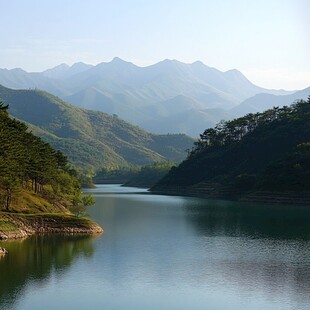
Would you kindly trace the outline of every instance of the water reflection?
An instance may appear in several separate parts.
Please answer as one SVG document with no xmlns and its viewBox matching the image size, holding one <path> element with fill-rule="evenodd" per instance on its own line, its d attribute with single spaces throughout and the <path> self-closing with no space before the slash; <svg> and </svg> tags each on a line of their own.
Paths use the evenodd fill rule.
<svg viewBox="0 0 310 310">
<path fill-rule="evenodd" d="M 42 309 L 42 300 L 46 309 L 75 309 L 192 309 L 263 310 L 309 309 L 310 299 L 310 209 L 297 207 L 254 205 L 190 198 L 146 194 L 144 190 L 125 188 L 114 186 L 100 186 L 92 190 L 98 203 L 89 209 L 92 218 L 105 229 L 105 234 L 93 242 L 88 239 L 55 237 L 48 239 L 37 237 L 23 241 L 21 246 L 18 242 L 2 245 L 10 250 L 10 255 L 0 262 L 0 307 L 19 309 Z"/>
<path fill-rule="evenodd" d="M 208 263 L 215 272 L 222 275 L 226 284 L 230 282 L 244 292 L 254 290 L 263 291 L 271 300 L 276 299 L 278 295 L 286 295 L 287 304 L 283 303 L 283 308 L 290 307 L 290 303 L 301 302 L 300 307 L 307 307 L 310 301 L 308 294 L 310 290 L 310 212 L 309 207 L 264 205 L 218 201 L 197 200 L 187 200 L 185 207 L 188 218 L 195 228 L 198 234 L 204 237 L 204 247 L 208 254 Z"/>
<path fill-rule="evenodd" d="M 247 236 L 253 238 L 294 239 L 310 240 L 310 210 L 308 206 L 267 205 L 233 202 L 212 200 L 196 199 L 187 199 L 185 205 L 186 212 L 189 218 L 199 233 L 207 235 Z"/>
<path fill-rule="evenodd" d="M 23 291 L 28 284 L 42 286 L 52 275 L 57 276 L 64 273 L 73 263 L 78 257 L 88 258 L 92 256 L 94 252 L 94 248 L 92 242 L 92 238 L 85 236 L 71 236 L 56 235 L 52 236 L 33 236 L 29 238 L 15 241 L 11 241 L 1 242 L 0 245 L 6 248 L 10 253 L 1 259 L 0 264 L 0 309 L 14 309 L 14 305 L 18 298 L 21 298 Z"/>
<path fill-rule="evenodd" d="M 99 272 L 105 287 L 125 293 L 121 289 L 125 283 L 138 292 L 142 287 L 151 292 L 152 308 L 204 309 L 203 304 L 212 308 L 212 300 L 216 300 L 213 306 L 219 309 L 307 309 L 310 299 L 308 295 L 310 288 L 310 212 L 308 208 L 290 206 L 262 205 L 181 197 L 173 197 L 156 195 L 130 194 L 124 189 L 128 195 L 104 195 L 105 188 L 99 188 L 100 195 L 96 196 L 98 207 L 92 211 L 92 215 L 106 228 L 105 242 L 104 246 L 106 254 L 102 256 L 105 268 Z M 185 298 L 189 305 L 184 307 Z"/>
</svg>

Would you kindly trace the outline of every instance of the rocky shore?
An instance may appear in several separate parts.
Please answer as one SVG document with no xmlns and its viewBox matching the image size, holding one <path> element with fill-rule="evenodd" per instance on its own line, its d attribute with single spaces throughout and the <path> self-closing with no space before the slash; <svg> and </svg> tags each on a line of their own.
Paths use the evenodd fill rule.
<svg viewBox="0 0 310 310">
<path fill-rule="evenodd" d="M 36 234 L 48 234 L 52 233 L 67 234 L 82 234 L 87 235 L 100 234 L 104 232 L 102 228 L 97 224 L 88 219 L 78 217 L 64 214 L 38 214 L 32 215 L 20 214 L 0 213 L 0 223 L 4 224 L 0 228 L 0 240 L 6 240 L 24 238 Z"/>
<path fill-rule="evenodd" d="M 0 256 L 3 255 L 9 254 L 7 253 L 9 252 L 5 249 L 1 247 L 0 248 Z"/>
</svg>

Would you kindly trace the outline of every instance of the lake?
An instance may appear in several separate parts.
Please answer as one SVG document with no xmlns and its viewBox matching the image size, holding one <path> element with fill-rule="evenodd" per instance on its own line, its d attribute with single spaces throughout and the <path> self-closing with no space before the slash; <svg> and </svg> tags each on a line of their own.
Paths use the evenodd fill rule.
<svg viewBox="0 0 310 310">
<path fill-rule="evenodd" d="M 310 207 L 270 205 L 261 205 L 184 197 L 152 195 L 143 189 L 122 187 L 118 185 L 98 185 L 96 189 L 86 190 L 94 194 L 97 204 L 89 208 L 90 216 L 105 229 L 105 234 L 98 237 L 68 236 L 36 236 L 23 240 L 0 243 L 9 250 L 9 255 L 0 259 L 0 309 L 90 309 L 216 309 L 261 310 L 310 309 Z"/>
</svg>

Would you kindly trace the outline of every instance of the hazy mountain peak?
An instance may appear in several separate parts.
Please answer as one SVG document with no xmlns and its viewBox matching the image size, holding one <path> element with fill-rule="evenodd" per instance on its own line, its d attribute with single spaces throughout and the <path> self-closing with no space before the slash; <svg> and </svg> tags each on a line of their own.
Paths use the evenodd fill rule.
<svg viewBox="0 0 310 310">
<path fill-rule="evenodd" d="M 84 62 L 79 62 L 75 63 L 67 70 L 66 75 L 65 77 L 67 78 L 72 76 L 76 74 L 84 72 L 93 67 L 94 67 L 93 65 L 82 63 Z"/>
<path fill-rule="evenodd" d="M 207 66 L 201 61 L 199 60 L 194 62 L 190 65 L 197 66 L 204 66 L 202 67 Z"/>
<path fill-rule="evenodd" d="M 243 75 L 241 72 L 236 69 L 231 69 L 224 72 L 224 73 L 228 75 Z"/>
<path fill-rule="evenodd" d="M 158 63 L 171 64 L 185 64 L 175 59 L 165 59 L 162 61 Z"/>
<path fill-rule="evenodd" d="M 174 59 L 165 59 L 155 64 L 150 66 L 151 67 L 155 68 L 155 67 L 159 69 L 160 70 L 168 70 L 178 68 L 185 65 L 185 64 Z"/>
<path fill-rule="evenodd" d="M 128 63 L 119 57 L 114 57 L 111 62 L 119 62 L 124 63 L 122 62 Z"/>
<path fill-rule="evenodd" d="M 229 70 L 225 72 L 224 73 L 226 77 L 236 79 L 245 80 L 250 83 L 253 84 L 244 76 L 245 75 L 238 70 L 236 69 L 232 69 L 230 70 Z"/>
<path fill-rule="evenodd" d="M 75 63 L 70 67 L 71 69 L 77 67 L 93 67 L 93 65 L 88 64 L 81 62 L 77 62 Z"/>
<path fill-rule="evenodd" d="M 61 64 L 53 68 L 43 71 L 42 74 L 46 77 L 52 78 L 55 79 L 65 79 L 74 75 L 85 71 L 94 66 L 87 64 L 86 64 L 82 62 L 77 62 L 70 66 L 64 63 Z"/>
<path fill-rule="evenodd" d="M 64 63 L 61 64 L 56 66 L 52 68 L 46 70 L 41 73 L 46 77 L 52 78 L 56 78 L 56 79 L 61 77 L 70 67 L 70 66 Z"/>
<path fill-rule="evenodd" d="M 67 70 L 71 67 L 70 66 L 64 63 L 63 63 L 61 64 L 60 64 L 54 67 L 48 69 L 44 71 L 43 72 L 43 73 L 52 71 L 56 71 Z"/>
<path fill-rule="evenodd" d="M 101 70 L 102 69 L 108 68 L 113 69 L 128 67 L 137 67 L 136 65 L 130 62 L 128 62 L 118 57 L 114 57 L 110 62 L 101 62 L 94 67 Z"/>
<path fill-rule="evenodd" d="M 205 64 L 201 61 L 198 60 L 189 65 L 191 68 L 195 70 L 195 72 L 207 72 L 205 71 L 212 72 L 216 72 L 220 74 L 222 74 L 223 73 L 219 70 L 213 67 L 211 67 Z"/>
<path fill-rule="evenodd" d="M 10 70 L 7 70 L 15 73 L 26 73 L 26 71 L 20 68 L 14 68 Z"/>
<path fill-rule="evenodd" d="M 70 66 L 69 65 L 65 63 L 61 63 L 61 64 L 56 66 L 56 67 L 53 68 L 56 69 L 58 68 L 61 69 L 63 68 L 64 69 L 68 69 Z"/>
<path fill-rule="evenodd" d="M 126 61 L 118 57 L 114 57 L 111 62 L 107 63 L 109 64 L 118 65 L 124 65 L 137 66 L 135 65 L 131 62 Z"/>
</svg>

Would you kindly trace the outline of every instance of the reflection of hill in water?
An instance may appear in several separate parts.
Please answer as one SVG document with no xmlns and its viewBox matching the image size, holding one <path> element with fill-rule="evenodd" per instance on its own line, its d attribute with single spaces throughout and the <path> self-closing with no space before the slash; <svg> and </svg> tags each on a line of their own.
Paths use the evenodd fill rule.
<svg viewBox="0 0 310 310">
<path fill-rule="evenodd" d="M 310 240 L 310 207 L 275 205 L 262 205 L 246 203 L 197 199 L 197 201 L 190 201 L 186 206 L 186 210 L 190 219 L 197 231 L 201 234 L 208 236 L 216 235 L 217 236 L 242 236 L 256 238 L 281 239 L 295 239 Z"/>
<path fill-rule="evenodd" d="M 53 236 L 35 236 L 22 240 L 6 242 L 2 242 L 1 246 L 5 247 L 9 252 L 8 256 L 0 258 L 0 309 L 14 309 L 14 304 L 23 292 L 29 282 L 43 283 L 53 272 L 57 275 L 64 272 L 64 270 L 70 267 L 75 259 L 81 256 L 88 258 L 92 256 L 94 252 L 94 248 L 91 241 L 94 239 L 87 236 L 67 236 L 55 235 Z"/>
<path fill-rule="evenodd" d="M 272 298 L 287 291 L 288 302 L 291 302 L 292 298 L 304 304 L 310 302 L 310 297 L 308 293 L 310 289 L 310 211 L 309 207 L 302 207 L 266 205 L 252 205 L 241 203 L 197 200 L 186 205 L 188 217 L 198 234 L 205 238 L 204 247 L 206 255 L 205 265 L 200 268 L 205 271 L 201 273 L 202 278 L 215 271 L 224 279 L 236 284 L 238 288 L 248 292 L 250 288 L 259 287 L 263 288 L 268 292 L 272 292 Z M 291 292 L 295 292 L 293 297 Z"/>
</svg>

